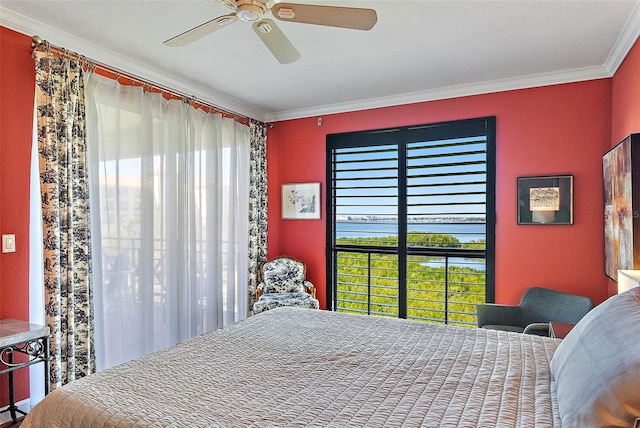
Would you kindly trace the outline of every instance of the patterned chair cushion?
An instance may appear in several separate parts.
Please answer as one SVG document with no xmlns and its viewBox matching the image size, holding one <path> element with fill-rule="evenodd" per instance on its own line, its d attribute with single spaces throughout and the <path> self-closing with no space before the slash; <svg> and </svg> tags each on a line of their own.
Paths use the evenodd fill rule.
<svg viewBox="0 0 640 428">
<path fill-rule="evenodd" d="M 292 292 L 288 293 L 279 293 L 263 294 L 257 302 L 253 306 L 253 313 L 257 314 L 267 310 L 282 306 L 292 306 L 313 309 L 319 309 L 319 301 L 306 292 Z"/>
<path fill-rule="evenodd" d="M 289 293 L 304 292 L 304 288 L 303 284 L 305 269 L 303 263 L 287 258 L 278 258 L 263 265 L 264 294 L 275 293 Z"/>
</svg>

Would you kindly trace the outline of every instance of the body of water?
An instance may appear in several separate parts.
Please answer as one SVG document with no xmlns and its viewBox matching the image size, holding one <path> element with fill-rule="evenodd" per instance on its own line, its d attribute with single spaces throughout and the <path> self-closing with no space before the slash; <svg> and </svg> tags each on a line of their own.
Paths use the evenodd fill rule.
<svg viewBox="0 0 640 428">
<path fill-rule="evenodd" d="M 485 224 L 481 223 L 448 223 L 444 222 L 430 223 L 408 222 L 408 233 L 415 232 L 438 234 L 446 234 L 454 236 L 461 242 L 477 241 L 485 238 Z M 374 221 L 336 221 L 336 238 L 380 237 L 386 236 L 397 235 L 398 226 L 396 222 Z"/>
<path fill-rule="evenodd" d="M 418 232 L 436 234 L 445 234 L 454 236 L 461 242 L 466 242 L 482 240 L 486 238 L 486 228 L 484 223 L 453 223 L 449 222 L 427 223 L 410 222 L 408 225 L 408 232 Z M 397 223 L 389 221 L 360 221 L 340 221 L 336 222 L 336 238 L 380 237 L 397 235 Z M 484 264 L 477 259 L 455 258 L 449 258 L 449 266 L 468 267 L 479 270 L 485 270 Z M 437 261 L 437 256 L 434 261 L 420 263 L 424 266 L 433 267 L 444 267 L 444 261 Z"/>
</svg>

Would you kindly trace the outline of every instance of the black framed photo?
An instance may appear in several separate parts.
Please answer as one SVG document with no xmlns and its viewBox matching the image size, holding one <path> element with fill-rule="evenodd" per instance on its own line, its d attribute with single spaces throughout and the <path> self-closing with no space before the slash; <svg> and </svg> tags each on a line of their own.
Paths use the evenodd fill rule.
<svg viewBox="0 0 640 428">
<path fill-rule="evenodd" d="M 520 225 L 564 225 L 573 224 L 573 175 L 560 175 L 556 176 L 517 177 L 518 207 L 517 220 Z"/>
</svg>

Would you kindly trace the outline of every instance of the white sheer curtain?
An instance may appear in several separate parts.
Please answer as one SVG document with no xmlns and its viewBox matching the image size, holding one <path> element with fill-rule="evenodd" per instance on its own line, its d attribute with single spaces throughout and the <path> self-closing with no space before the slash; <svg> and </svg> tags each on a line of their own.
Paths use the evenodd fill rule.
<svg viewBox="0 0 640 428">
<path fill-rule="evenodd" d="M 249 128 L 231 119 L 208 113 L 177 100 L 165 100 L 161 94 L 148 92 L 139 87 L 118 84 L 113 80 L 92 73 L 87 80 L 87 127 L 90 162 L 89 166 L 95 294 L 97 368 L 101 370 L 245 318 L 247 314 L 247 301 L 249 150 Z"/>
<path fill-rule="evenodd" d="M 40 184 L 36 111 L 37 105 L 34 100 L 33 134 L 31 157 L 30 184 L 30 208 L 29 245 L 29 321 L 34 324 L 45 325 L 44 302 L 44 272 L 43 249 L 42 206 Z M 29 367 L 30 385 L 30 409 L 44 398 L 44 372 L 40 364 L 36 364 Z"/>
</svg>

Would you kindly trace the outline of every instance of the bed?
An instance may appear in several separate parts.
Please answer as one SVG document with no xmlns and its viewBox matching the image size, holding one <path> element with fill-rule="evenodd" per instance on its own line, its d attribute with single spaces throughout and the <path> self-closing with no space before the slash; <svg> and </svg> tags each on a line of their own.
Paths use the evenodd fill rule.
<svg viewBox="0 0 640 428">
<path fill-rule="evenodd" d="M 566 395 L 565 385 L 554 378 L 552 358 L 565 343 L 556 339 L 508 332 L 447 326 L 393 319 L 352 315 L 323 311 L 284 307 L 265 312 L 223 329 L 204 334 L 191 340 L 73 382 L 51 393 L 29 413 L 21 427 L 260 427 L 264 426 L 381 427 L 549 427 L 568 426 L 557 399 L 560 391 Z M 556 364 L 565 370 L 564 360 Z"/>
</svg>

